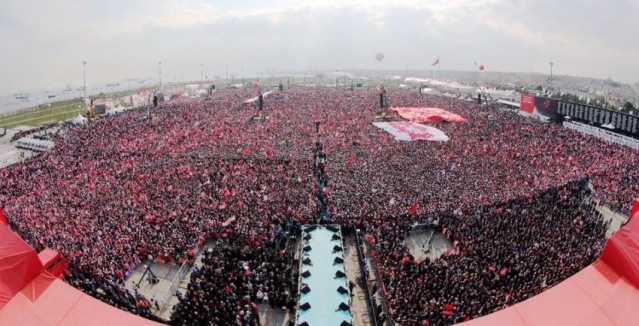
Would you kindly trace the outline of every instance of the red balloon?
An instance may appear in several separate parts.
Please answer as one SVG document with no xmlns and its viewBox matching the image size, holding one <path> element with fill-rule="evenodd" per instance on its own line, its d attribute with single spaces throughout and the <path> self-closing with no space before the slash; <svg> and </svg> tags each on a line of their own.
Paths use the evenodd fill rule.
<svg viewBox="0 0 639 326">
<path fill-rule="evenodd" d="M 480 71 L 483 71 L 485 69 L 484 65 L 480 65 L 479 68 Z"/>
</svg>

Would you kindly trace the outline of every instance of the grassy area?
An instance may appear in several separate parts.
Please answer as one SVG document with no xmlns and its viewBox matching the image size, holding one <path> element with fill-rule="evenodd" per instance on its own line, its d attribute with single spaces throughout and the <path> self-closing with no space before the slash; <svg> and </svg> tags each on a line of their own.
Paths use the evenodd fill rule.
<svg viewBox="0 0 639 326">
<path fill-rule="evenodd" d="M 31 126 L 37 126 L 45 123 L 65 120 L 77 116 L 78 113 L 84 113 L 86 110 L 81 100 L 79 101 L 67 101 L 48 104 L 39 106 L 35 108 L 0 117 L 0 126 L 10 128 L 22 125 Z"/>
<path fill-rule="evenodd" d="M 80 113 L 84 114 L 86 110 L 82 100 L 78 99 L 58 102 L 40 105 L 32 108 L 2 116 L 0 116 L 0 127 L 4 127 L 11 128 L 24 125 L 29 126 L 38 126 L 47 123 L 65 120 L 76 116 Z M 90 96 L 90 98 L 94 99 L 107 97 L 108 98 L 120 97 L 122 100 L 120 104 L 125 107 L 129 107 L 128 96 L 144 91 L 153 90 L 152 86 L 142 88 Z M 318 78 L 310 73 L 307 77 L 290 77 L 290 85 L 311 84 L 317 84 L 334 85 L 334 79 Z M 273 78 L 268 77 L 262 78 L 259 82 L 261 87 L 276 87 L 280 82 L 287 88 L 289 84 L 289 77 L 284 76 Z M 339 83 L 349 87 L 351 81 L 340 76 Z M 362 80 L 353 80 L 354 84 L 361 83 L 365 87 L 370 84 L 370 81 Z M 206 82 L 216 84 L 219 86 L 224 86 L 225 82 L 221 80 Z M 170 86 L 190 84 L 194 84 L 198 83 L 197 81 L 174 84 L 170 84 Z M 242 78 L 235 78 L 231 83 L 242 83 Z M 254 79 L 246 79 L 245 83 L 252 83 Z"/>
<path fill-rule="evenodd" d="M 47 123 L 61 121 L 77 116 L 79 112 L 83 114 L 87 111 L 81 98 L 76 100 L 63 101 L 41 105 L 3 116 L 0 116 L 0 127 L 11 128 L 24 125 L 29 126 L 38 126 Z M 132 90 L 89 96 L 93 99 L 108 97 L 108 98 L 129 96 L 140 92 L 153 89 L 146 87 Z M 127 101 L 122 101 L 121 106 L 128 107 L 132 106 Z"/>
<path fill-rule="evenodd" d="M 83 113 L 87 110 L 82 109 L 80 110 L 76 110 L 64 112 L 59 114 L 51 115 L 47 115 L 35 117 L 27 121 L 23 121 L 15 123 L 11 125 L 7 125 L 8 128 L 10 128 L 22 125 L 33 126 L 39 126 L 47 123 L 63 121 L 77 116 L 79 113 Z"/>
</svg>

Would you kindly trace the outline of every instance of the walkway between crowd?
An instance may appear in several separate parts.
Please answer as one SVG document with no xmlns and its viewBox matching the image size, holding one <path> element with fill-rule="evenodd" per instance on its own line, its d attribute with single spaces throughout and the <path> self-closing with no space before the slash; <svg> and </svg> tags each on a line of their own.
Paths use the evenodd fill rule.
<svg viewBox="0 0 639 326">
<path fill-rule="evenodd" d="M 345 243 L 345 267 L 351 293 L 351 309 L 354 325 L 375 325 L 372 321 L 372 307 L 368 304 L 368 300 L 366 290 L 362 287 L 362 283 L 367 281 L 361 270 L 360 266 L 361 266 L 357 252 L 357 245 L 353 236 L 345 236 L 344 245 Z"/>
</svg>

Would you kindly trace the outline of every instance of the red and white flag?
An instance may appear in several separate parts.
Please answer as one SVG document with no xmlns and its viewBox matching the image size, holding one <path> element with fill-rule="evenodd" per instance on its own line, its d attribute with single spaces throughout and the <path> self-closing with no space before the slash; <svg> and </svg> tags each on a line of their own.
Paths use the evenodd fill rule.
<svg viewBox="0 0 639 326">
<path fill-rule="evenodd" d="M 409 212 L 411 215 L 415 215 L 417 212 L 418 207 L 419 209 L 419 202 L 417 201 L 410 207 Z"/>
<path fill-rule="evenodd" d="M 348 157 L 347 166 L 350 167 L 354 164 L 355 160 L 355 157 L 351 155 L 351 156 Z"/>
</svg>

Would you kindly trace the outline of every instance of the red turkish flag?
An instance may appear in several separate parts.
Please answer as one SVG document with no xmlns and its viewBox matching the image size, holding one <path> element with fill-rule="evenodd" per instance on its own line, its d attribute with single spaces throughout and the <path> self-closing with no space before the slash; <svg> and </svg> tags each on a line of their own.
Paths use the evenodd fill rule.
<svg viewBox="0 0 639 326">
<path fill-rule="evenodd" d="M 415 215 L 417 212 L 418 207 L 419 209 L 419 203 L 418 201 L 414 201 L 416 202 L 410 207 L 409 212 L 411 215 Z"/>
<path fill-rule="evenodd" d="M 349 156 L 348 159 L 347 166 L 350 167 L 354 164 L 355 160 L 354 156 Z"/>
</svg>

